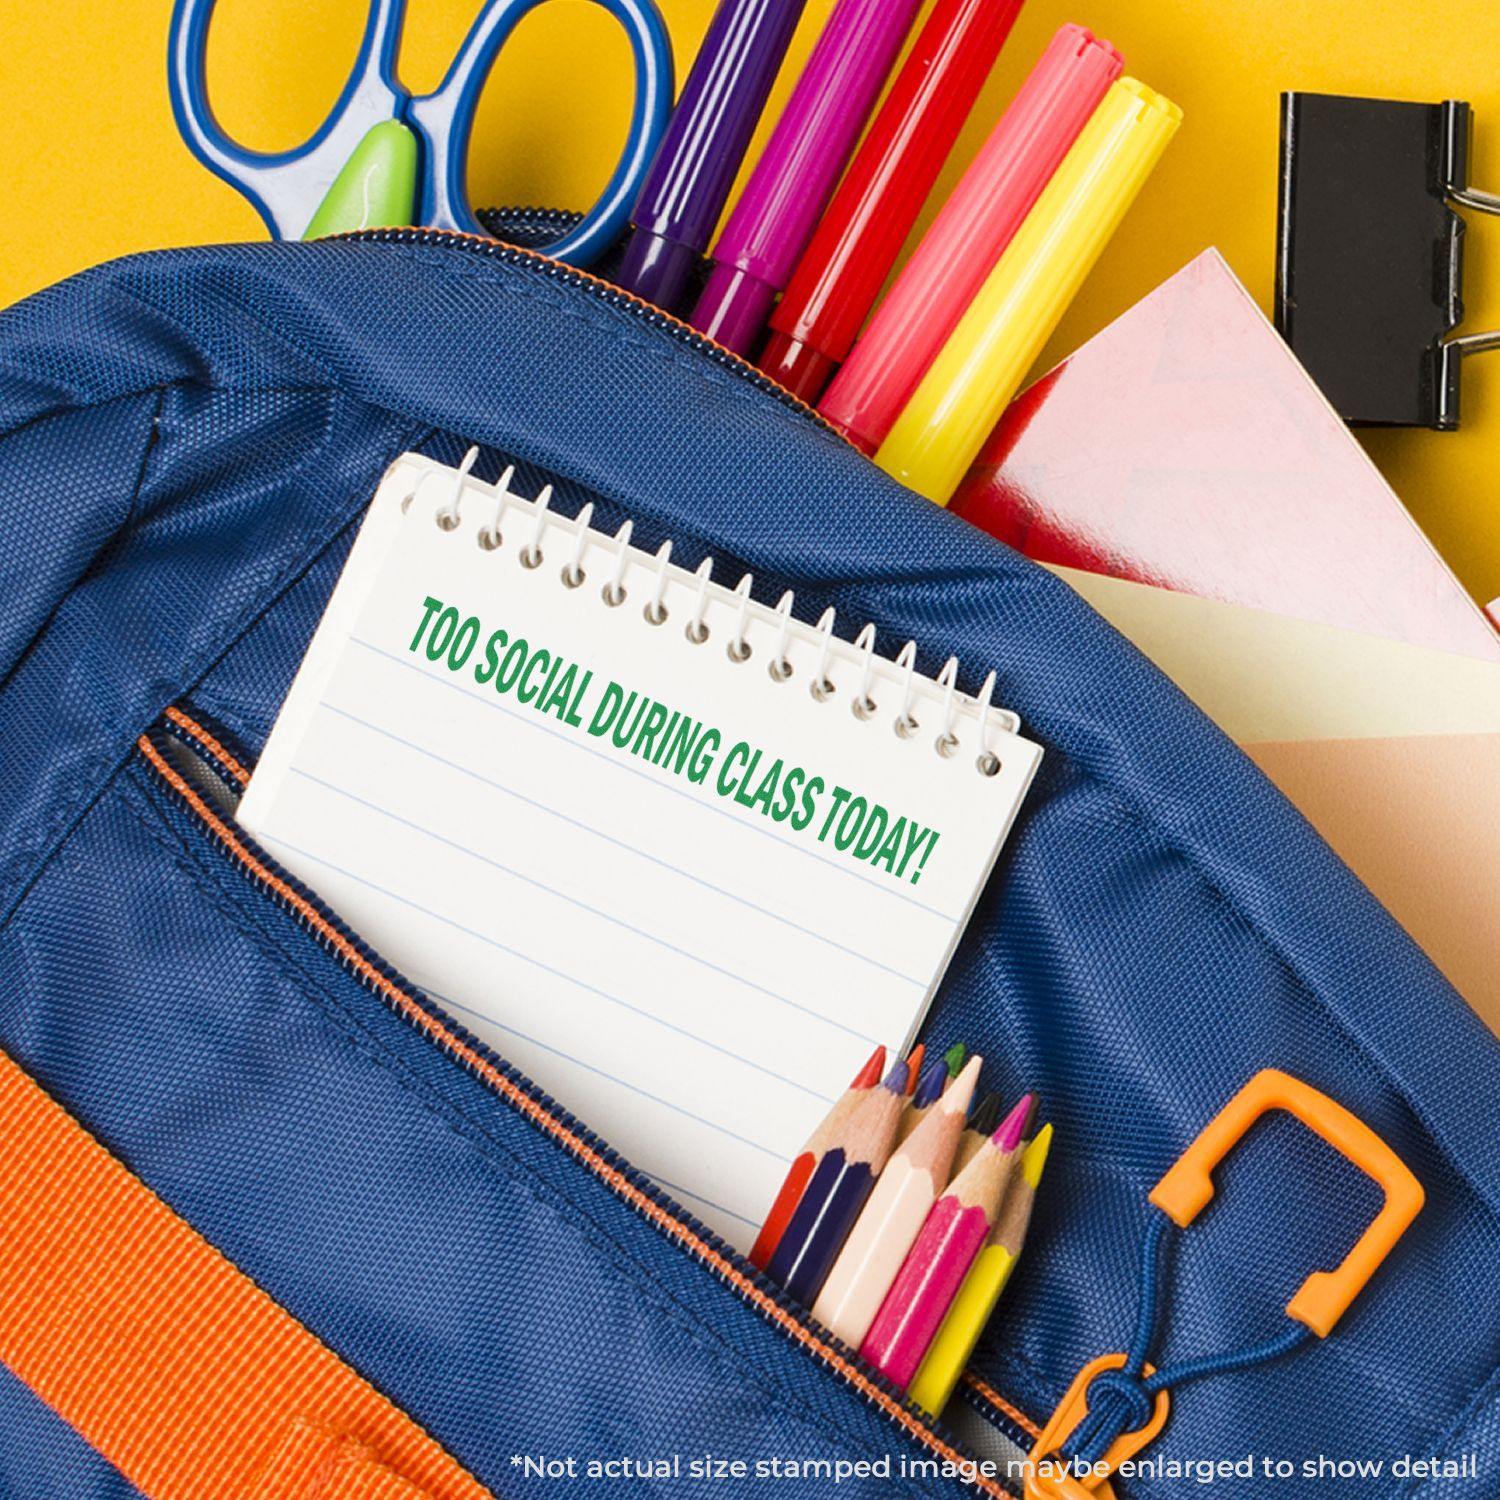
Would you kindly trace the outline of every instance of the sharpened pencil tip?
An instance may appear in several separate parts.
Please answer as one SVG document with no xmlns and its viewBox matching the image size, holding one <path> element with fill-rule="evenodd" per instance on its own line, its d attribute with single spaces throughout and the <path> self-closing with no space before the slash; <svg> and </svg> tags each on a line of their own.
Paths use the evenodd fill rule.
<svg viewBox="0 0 1500 1500">
<path fill-rule="evenodd" d="M 968 1123 L 968 1128 L 978 1134 L 987 1137 L 993 1134 L 1000 1119 L 1001 1098 L 997 1091 L 991 1090 L 982 1097 L 973 1112 Z"/>
<path fill-rule="evenodd" d="M 891 1069 L 882 1083 L 882 1087 L 888 1091 L 899 1096 L 906 1093 L 908 1080 L 909 1066 L 907 1061 L 902 1060 L 897 1062 Z"/>
<path fill-rule="evenodd" d="M 1023 1095 L 991 1137 L 999 1150 L 1007 1152 L 1014 1151 L 1020 1143 L 1021 1137 L 1032 1102 L 1032 1095 Z"/>
<path fill-rule="evenodd" d="M 924 1069 L 912 1097 L 912 1107 L 925 1109 L 937 1101 L 941 1096 L 948 1080 L 947 1066 L 943 1059 L 939 1058 L 929 1063 Z"/>
<path fill-rule="evenodd" d="M 983 1060 L 977 1055 L 970 1058 L 944 1093 L 939 1107 L 950 1115 L 966 1113 L 971 1102 Z"/>
<path fill-rule="evenodd" d="M 950 1078 L 956 1078 L 963 1068 L 968 1054 L 965 1044 L 957 1041 L 944 1055 L 943 1059 Z"/>
<path fill-rule="evenodd" d="M 1037 1187 L 1042 1176 L 1053 1135 L 1053 1125 L 1049 1122 L 1041 1128 L 1023 1153 L 1020 1164 L 1020 1170 L 1024 1179 L 1033 1190 Z"/>
<path fill-rule="evenodd" d="M 879 1081 L 885 1069 L 886 1047 L 882 1044 L 877 1046 L 865 1064 L 850 1084 L 850 1089 L 872 1089 Z"/>
<path fill-rule="evenodd" d="M 906 1094 L 911 1095 L 920 1076 L 926 1052 L 925 1044 L 919 1042 L 913 1049 L 906 1060 L 908 1072 L 907 1077 Z"/>
</svg>

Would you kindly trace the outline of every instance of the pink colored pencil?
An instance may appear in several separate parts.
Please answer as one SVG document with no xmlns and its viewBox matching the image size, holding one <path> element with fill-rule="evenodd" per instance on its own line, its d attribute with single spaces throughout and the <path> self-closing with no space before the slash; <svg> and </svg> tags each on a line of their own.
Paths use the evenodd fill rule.
<svg viewBox="0 0 1500 1500">
<path fill-rule="evenodd" d="M 819 403 L 820 412 L 866 453 L 877 449 L 1093 111 L 1124 65 L 1118 51 L 1080 26 L 1069 24 L 1059 30 L 946 202 Z"/>
<path fill-rule="evenodd" d="M 933 1207 L 871 1325 L 859 1352 L 903 1390 L 910 1384 L 965 1277 L 991 1232 L 1020 1152 L 1021 1135 L 1030 1109 L 1030 1095 L 1022 1098 L 986 1144 Z"/>
</svg>

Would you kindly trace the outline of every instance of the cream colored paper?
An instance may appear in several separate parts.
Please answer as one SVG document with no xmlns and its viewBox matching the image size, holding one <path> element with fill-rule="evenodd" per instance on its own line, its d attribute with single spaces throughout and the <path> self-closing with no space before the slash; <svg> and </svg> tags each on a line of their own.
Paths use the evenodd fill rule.
<svg viewBox="0 0 1500 1500">
<path fill-rule="evenodd" d="M 1500 718 L 1500 666 L 1354 632 L 1058 567 L 1057 572 L 1166 673 L 1260 765 L 1493 1028 L 1500 1033 Z"/>
<path fill-rule="evenodd" d="M 1056 566 L 1053 570 L 1170 677 L 1238 743 L 1373 736 L 1500 733 L 1500 665 L 1330 626 Z"/>
</svg>

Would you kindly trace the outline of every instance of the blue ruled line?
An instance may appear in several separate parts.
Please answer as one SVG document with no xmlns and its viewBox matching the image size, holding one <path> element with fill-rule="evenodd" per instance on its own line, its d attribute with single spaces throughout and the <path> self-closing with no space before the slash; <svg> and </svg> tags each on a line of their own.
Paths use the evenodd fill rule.
<svg viewBox="0 0 1500 1500">
<path fill-rule="evenodd" d="M 859 950 L 840 943 L 826 934 L 749 900 L 694 873 L 518 791 L 507 783 L 493 780 L 478 772 L 324 699 L 318 706 L 327 711 L 449 769 L 459 772 L 487 787 L 623 850 L 635 857 L 648 861 L 747 909 L 782 924 L 839 952 L 863 962 L 908 984 L 926 990 L 928 980 L 907 974 Z"/>
<path fill-rule="evenodd" d="M 262 832 L 259 836 L 262 842 L 281 848 L 323 867 L 359 885 L 450 927 L 620 1008 L 684 1037 L 695 1044 L 716 1052 L 821 1102 L 831 1104 L 834 1098 L 810 1088 L 726 1047 L 694 1034 L 670 1021 L 504 943 L 486 933 L 468 927 L 443 913 L 425 907 L 398 892 L 389 889 L 277 836 Z"/>
<path fill-rule="evenodd" d="M 293 765 L 291 773 L 419 834 L 476 860 L 535 889 L 621 928 L 728 979 L 838 1030 L 873 1045 L 879 1040 L 790 998 L 616 916 L 546 884 L 535 877 L 401 816 L 378 804 Z"/>
<path fill-rule="evenodd" d="M 781 838 L 770 828 L 761 827 L 712 802 L 702 800 L 687 791 L 604 752 L 541 721 L 539 714 L 520 711 L 492 696 L 481 696 L 471 692 L 461 683 L 433 675 L 414 662 L 362 638 L 350 636 L 350 642 L 417 675 L 424 682 L 460 693 L 466 700 L 500 712 L 513 719 L 625 773 L 639 777 L 653 787 L 682 798 L 695 807 L 729 819 L 737 827 L 771 840 L 780 848 L 804 856 L 835 873 L 857 881 L 940 919 L 952 928 L 960 924 L 958 918 L 925 903 L 901 889 L 883 883 L 851 867 L 823 856 L 815 850 Z"/>
</svg>

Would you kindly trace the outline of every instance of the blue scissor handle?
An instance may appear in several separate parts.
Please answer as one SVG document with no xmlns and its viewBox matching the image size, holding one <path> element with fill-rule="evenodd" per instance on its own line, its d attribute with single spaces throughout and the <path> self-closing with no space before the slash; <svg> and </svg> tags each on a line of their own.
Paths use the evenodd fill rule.
<svg viewBox="0 0 1500 1500">
<path fill-rule="evenodd" d="M 206 46 L 214 0 L 175 0 L 169 45 L 169 87 L 174 114 L 185 141 L 203 164 L 244 193 L 260 213 L 275 238 L 299 239 L 344 164 L 375 123 L 400 117 L 407 95 L 396 80 L 395 67 L 405 0 L 372 0 L 360 49 L 340 97 L 319 129 L 301 146 L 279 153 L 252 152 L 227 137 L 215 118 L 208 99 L 205 77 Z"/>
<path fill-rule="evenodd" d="M 366 27 L 351 74 L 327 119 L 304 145 L 278 154 L 250 151 L 227 137 L 212 114 L 205 82 L 206 45 L 214 0 L 175 0 L 170 36 L 169 83 L 174 114 L 184 139 L 205 166 L 246 194 L 277 239 L 300 238 L 345 163 L 375 124 L 394 119 L 406 120 L 419 137 L 422 153 L 417 223 L 484 234 L 466 196 L 467 156 L 478 99 L 495 58 L 521 18 L 545 0 L 487 0 L 441 84 L 433 93 L 412 98 L 396 78 L 396 63 L 406 0 L 371 0 Z M 584 266 L 608 248 L 624 227 L 665 130 L 673 95 L 672 57 L 667 31 L 653 0 L 595 0 L 620 21 L 630 41 L 637 81 L 627 139 L 611 178 L 593 208 L 574 229 L 542 250 L 557 258 Z"/>
<path fill-rule="evenodd" d="M 475 112 L 490 67 L 520 20 L 546 0 L 489 0 L 467 35 L 445 78 L 433 93 L 412 98 L 405 116 L 420 138 L 424 160 L 418 217 L 423 225 L 484 233 L 470 206 L 467 188 L 467 159 Z M 626 141 L 611 178 L 591 210 L 570 232 L 539 250 L 574 265 L 587 265 L 610 247 L 625 226 L 664 133 L 672 104 L 673 70 L 668 33 L 653 0 L 594 0 L 620 22 L 631 44 L 636 80 L 632 114 Z"/>
</svg>

